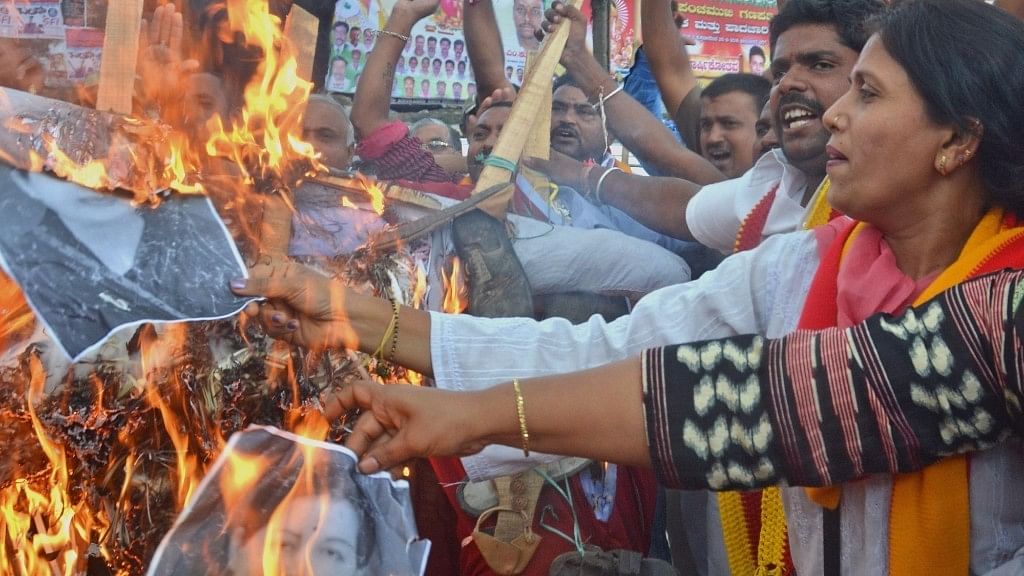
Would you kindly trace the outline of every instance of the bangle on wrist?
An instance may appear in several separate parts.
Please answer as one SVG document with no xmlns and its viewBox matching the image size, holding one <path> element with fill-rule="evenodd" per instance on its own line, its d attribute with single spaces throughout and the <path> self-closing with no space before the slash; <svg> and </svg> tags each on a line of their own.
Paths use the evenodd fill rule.
<svg viewBox="0 0 1024 576">
<path fill-rule="evenodd" d="M 600 205 L 605 204 L 601 195 L 602 187 L 607 176 L 613 172 L 622 172 L 622 170 L 613 166 L 607 170 L 599 177 L 595 187 L 593 197 L 596 203 Z"/>
<path fill-rule="evenodd" d="M 399 307 L 397 301 L 391 297 L 390 302 L 392 309 L 392 316 L 379 345 L 372 356 L 376 359 L 376 372 L 380 377 L 385 378 L 390 375 L 390 370 L 385 357 L 385 350 L 390 341 L 391 347 L 391 360 L 393 360 L 397 344 L 397 335 L 399 311 Z"/>
<path fill-rule="evenodd" d="M 512 381 L 515 400 L 515 404 L 516 412 L 519 424 L 520 434 L 520 438 L 522 443 L 524 458 L 529 458 L 529 434 L 526 422 L 525 413 L 525 404 L 519 380 L 517 378 Z"/>
<path fill-rule="evenodd" d="M 387 30 L 381 29 L 369 29 L 375 36 L 377 40 L 382 36 L 388 36 L 396 38 L 405 42 L 409 42 L 410 36 L 401 34 Z"/>
</svg>

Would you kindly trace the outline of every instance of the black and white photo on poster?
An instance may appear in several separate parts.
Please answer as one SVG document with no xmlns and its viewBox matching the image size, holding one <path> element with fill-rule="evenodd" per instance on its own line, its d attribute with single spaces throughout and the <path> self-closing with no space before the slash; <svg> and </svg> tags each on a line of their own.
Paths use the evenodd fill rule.
<svg viewBox="0 0 1024 576">
<path fill-rule="evenodd" d="M 422 575 L 431 543 L 417 537 L 408 483 L 383 473 L 364 475 L 357 470 L 355 454 L 339 445 L 312 440 L 269 427 L 254 426 L 233 435 L 155 554 L 146 576 L 182 576 L 198 574 L 321 576 Z"/>
<path fill-rule="evenodd" d="M 166 322 L 222 318 L 236 313 L 248 302 L 229 291 L 229 280 L 247 275 L 245 266 L 232 239 L 207 197 L 171 194 L 156 208 L 134 206 L 128 199 L 99 192 L 40 173 L 26 172 L 0 165 L 0 266 L 18 285 L 51 338 L 73 361 L 81 358 L 118 328 L 149 322 Z"/>
</svg>

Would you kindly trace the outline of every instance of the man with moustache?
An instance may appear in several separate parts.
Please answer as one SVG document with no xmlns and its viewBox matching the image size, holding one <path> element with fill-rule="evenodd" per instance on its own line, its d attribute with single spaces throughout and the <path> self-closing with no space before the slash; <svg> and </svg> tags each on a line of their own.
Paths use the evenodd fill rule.
<svg viewBox="0 0 1024 576">
<path fill-rule="evenodd" d="M 755 157 L 751 155 L 753 144 L 757 138 L 756 125 L 759 113 L 768 101 L 770 84 L 765 78 L 751 74 L 726 74 L 712 81 L 701 94 L 702 106 L 700 117 L 700 148 L 702 155 L 728 178 L 739 177 L 753 166 Z"/>
<path fill-rule="evenodd" d="M 623 210 L 645 225 L 675 238 L 693 239 L 725 253 L 754 246 L 768 236 L 799 229 L 813 217 L 828 220 L 828 208 L 814 202 L 825 195 L 816 193 L 825 178 L 826 149 L 829 133 L 820 120 L 823 113 L 849 86 L 848 75 L 866 39 L 865 21 L 885 8 L 881 0 L 853 0 L 841 3 L 821 3 L 810 0 L 790 0 L 771 22 L 772 74 L 774 86 L 769 103 L 780 147 L 762 156 L 753 168 L 738 178 L 706 186 L 675 178 L 646 178 L 623 173 L 590 172 L 590 184 L 603 178 L 602 201 Z M 609 93 L 615 86 L 605 74 L 589 72 L 580 82 L 588 94 Z M 608 100 L 605 107 L 610 121 L 627 113 L 628 97 L 617 96 Z M 583 21 L 579 12 L 558 4 L 550 13 L 551 21 Z M 665 19 L 669 18 L 669 2 L 664 0 Z M 741 229 L 746 239 L 739 242 Z"/>
<path fill-rule="evenodd" d="M 539 42 L 535 35 L 540 26 L 543 19 L 543 9 L 541 0 L 513 0 L 513 20 L 520 48 L 524 50 L 538 50 Z"/>
</svg>

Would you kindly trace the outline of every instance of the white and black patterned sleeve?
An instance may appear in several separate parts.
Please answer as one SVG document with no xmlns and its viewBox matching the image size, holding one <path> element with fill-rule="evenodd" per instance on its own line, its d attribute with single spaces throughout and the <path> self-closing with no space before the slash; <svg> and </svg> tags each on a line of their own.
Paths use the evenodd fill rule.
<svg viewBox="0 0 1024 576">
<path fill-rule="evenodd" d="M 674 487 L 721 490 L 748 489 L 787 481 L 792 485 L 822 486 L 840 483 L 876 473 L 910 472 L 950 455 L 989 448 L 1014 434 L 1024 436 L 1024 348 L 1021 343 L 1024 332 L 1024 271 L 1006 271 L 968 281 L 897 317 L 879 315 L 851 329 L 798 332 L 778 340 L 747 336 L 653 349 L 644 353 L 644 392 L 648 441 L 655 470 L 664 484 Z"/>
</svg>

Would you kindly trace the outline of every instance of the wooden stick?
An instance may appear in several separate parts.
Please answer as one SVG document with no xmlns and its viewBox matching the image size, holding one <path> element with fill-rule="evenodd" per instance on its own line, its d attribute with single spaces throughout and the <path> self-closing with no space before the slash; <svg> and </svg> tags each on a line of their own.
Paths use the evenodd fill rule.
<svg viewBox="0 0 1024 576">
<path fill-rule="evenodd" d="M 383 231 L 371 236 L 367 243 L 366 249 L 379 252 L 395 251 L 401 244 L 417 239 L 462 215 L 480 207 L 483 203 L 493 198 L 510 197 L 515 187 L 510 183 L 504 182 L 495 185 L 489 189 L 474 195 L 468 199 L 455 205 L 450 206 L 437 212 Z"/>
<path fill-rule="evenodd" d="M 500 136 L 492 152 L 492 156 L 517 163 L 523 151 L 535 118 L 545 98 L 550 96 L 550 83 L 567 40 L 571 23 L 564 19 L 556 30 L 546 38 L 537 58 L 537 63 L 526 78 L 506 121 Z M 504 167 L 486 165 L 474 189 L 475 194 L 509 180 L 513 172 Z M 508 191 L 508 197 L 494 196 L 486 203 L 478 207 L 496 218 L 503 220 L 512 191 Z M 583 0 L 572 0 L 568 3 L 578 8 Z"/>
<path fill-rule="evenodd" d="M 124 114 L 131 114 L 137 58 L 139 46 L 140 26 L 143 9 L 143 0 L 109 0 L 108 5 L 97 100 L 97 109 L 103 111 L 112 111 Z"/>
<path fill-rule="evenodd" d="M 291 8 L 285 24 L 284 33 L 293 49 L 297 64 L 297 75 L 301 78 L 308 81 L 312 81 L 313 65 L 318 36 L 319 22 L 318 18 L 297 4 L 293 4 Z"/>
<path fill-rule="evenodd" d="M 551 88 L 553 82 L 551 76 L 544 78 L 537 78 L 538 82 L 544 83 L 546 89 L 537 109 L 531 132 L 525 145 L 524 155 L 544 159 L 549 159 L 550 153 L 551 113 L 552 97 Z M 525 167 L 520 168 L 527 180 L 536 191 L 541 194 L 546 194 L 549 187 L 549 180 L 546 175 Z M 534 51 L 527 56 L 527 73 L 530 74 L 537 63 L 537 55 Z"/>
</svg>

